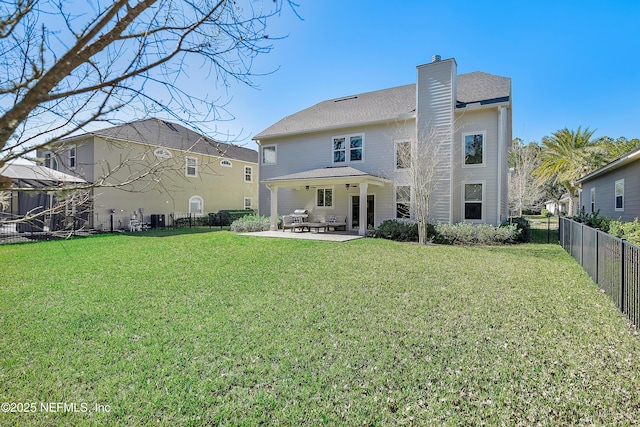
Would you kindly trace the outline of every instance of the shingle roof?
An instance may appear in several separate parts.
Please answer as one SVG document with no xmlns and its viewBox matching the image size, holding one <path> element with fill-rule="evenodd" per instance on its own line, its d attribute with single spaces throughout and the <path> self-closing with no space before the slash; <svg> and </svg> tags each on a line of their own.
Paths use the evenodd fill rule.
<svg viewBox="0 0 640 427">
<path fill-rule="evenodd" d="M 219 142 L 188 129 L 178 124 L 158 119 L 152 118 L 90 132 L 88 134 L 114 139 L 164 147 L 184 151 L 256 163 L 258 162 L 258 153 L 254 150 L 230 144 Z"/>
<path fill-rule="evenodd" d="M 415 112 L 416 106 L 416 84 L 411 84 L 402 86 L 333 99 L 324 101 L 286 117 L 256 135 L 253 139 L 258 139 L 288 134 L 311 132 L 316 130 L 336 128 L 394 120 L 405 117 Z M 511 79 L 482 72 L 474 72 L 458 76 L 458 91 L 457 96 L 458 106 L 462 107 L 469 103 L 487 101 L 508 101 L 511 94 Z"/>
</svg>

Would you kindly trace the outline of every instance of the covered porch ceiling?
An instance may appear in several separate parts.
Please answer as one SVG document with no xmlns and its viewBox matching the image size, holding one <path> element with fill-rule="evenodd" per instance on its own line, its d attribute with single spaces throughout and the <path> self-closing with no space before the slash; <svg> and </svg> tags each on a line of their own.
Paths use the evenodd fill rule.
<svg viewBox="0 0 640 427">
<path fill-rule="evenodd" d="M 383 186 L 392 181 L 388 179 L 368 173 L 349 166 L 340 166 L 338 167 L 329 167 L 310 170 L 266 179 L 261 181 L 269 187 L 292 188 L 302 188 L 313 185 L 313 186 L 324 185 L 328 186 L 335 185 L 344 185 L 349 184 L 355 186 L 359 184 L 367 184 L 379 186 Z"/>
</svg>

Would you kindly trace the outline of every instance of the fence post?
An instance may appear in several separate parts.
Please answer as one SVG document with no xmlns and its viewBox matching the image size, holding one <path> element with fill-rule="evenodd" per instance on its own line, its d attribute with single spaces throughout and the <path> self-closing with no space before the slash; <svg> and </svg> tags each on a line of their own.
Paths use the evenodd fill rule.
<svg viewBox="0 0 640 427">
<path fill-rule="evenodd" d="M 622 313 L 626 313 L 625 310 L 624 298 L 626 293 L 625 278 L 625 253 L 626 239 L 621 239 L 620 260 L 621 271 L 620 272 L 620 309 Z"/>
<path fill-rule="evenodd" d="M 581 228 L 580 232 L 581 236 L 580 255 L 580 264 L 583 268 L 584 267 L 583 258 L 584 246 L 584 224 L 581 224 L 580 227 Z"/>
<path fill-rule="evenodd" d="M 595 233 L 595 275 L 595 281 L 598 286 L 599 284 L 599 239 L 600 231 L 597 230 Z"/>
</svg>

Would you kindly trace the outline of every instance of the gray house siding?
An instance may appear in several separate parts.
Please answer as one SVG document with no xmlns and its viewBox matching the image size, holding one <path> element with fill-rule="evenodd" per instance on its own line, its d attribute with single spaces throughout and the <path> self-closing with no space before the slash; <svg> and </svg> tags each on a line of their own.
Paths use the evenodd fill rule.
<svg viewBox="0 0 640 427">
<path fill-rule="evenodd" d="M 582 190 L 580 194 L 580 208 L 584 208 L 587 213 L 591 213 L 591 189 L 595 187 L 595 211 L 600 210 L 600 215 L 617 220 L 625 221 L 631 221 L 640 216 L 640 161 L 636 161 L 589 180 L 582 182 Z M 615 182 L 624 178 L 624 203 L 623 210 L 615 210 Z"/>
</svg>

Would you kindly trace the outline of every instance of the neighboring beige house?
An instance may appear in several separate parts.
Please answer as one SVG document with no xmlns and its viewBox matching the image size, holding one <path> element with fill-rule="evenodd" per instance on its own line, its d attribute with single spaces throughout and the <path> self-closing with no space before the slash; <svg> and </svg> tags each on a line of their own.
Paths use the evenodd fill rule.
<svg viewBox="0 0 640 427">
<path fill-rule="evenodd" d="M 432 220 L 448 223 L 462 222 L 498 224 L 507 219 L 508 211 L 507 198 L 508 184 L 507 154 L 512 138 L 511 79 L 481 72 L 458 75 L 455 59 L 442 60 L 434 55 L 433 62 L 417 67 L 417 83 L 324 101 L 284 118 L 255 136 L 260 151 L 260 212 L 272 217 L 272 230 L 276 227 L 276 215 L 291 214 L 295 209 L 306 209 L 311 217 L 347 216 L 347 229 L 356 230 L 363 236 L 368 226 L 378 226 L 384 219 L 410 217 L 415 194 L 405 167 L 398 159 L 399 151 L 423 135 L 437 132 L 441 160 L 437 170 L 437 185 L 431 200 Z"/>
<path fill-rule="evenodd" d="M 93 209 L 89 226 L 99 229 L 108 229 L 113 216 L 117 216 L 117 228 L 126 227 L 128 217 L 150 224 L 162 214 L 165 224 L 171 226 L 171 220 L 188 214 L 203 215 L 223 209 L 257 209 L 258 193 L 258 153 L 254 150 L 215 141 L 175 123 L 157 119 L 147 119 L 66 138 L 49 151 L 41 151 L 37 154 L 45 166 L 81 177 L 97 186 L 93 190 Z"/>
</svg>

